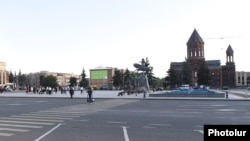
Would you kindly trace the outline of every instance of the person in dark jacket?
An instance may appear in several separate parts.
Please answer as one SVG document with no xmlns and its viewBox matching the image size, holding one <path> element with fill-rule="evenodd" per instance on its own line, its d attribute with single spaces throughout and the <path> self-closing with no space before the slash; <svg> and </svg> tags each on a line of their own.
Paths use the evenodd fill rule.
<svg viewBox="0 0 250 141">
<path fill-rule="evenodd" d="M 71 86 L 69 91 L 71 99 L 73 98 L 74 92 L 74 88 L 72 87 Z"/>
<path fill-rule="evenodd" d="M 91 87 L 89 87 L 87 91 L 88 95 L 87 102 L 91 103 L 92 102 L 93 102 L 92 94 L 93 92 Z"/>
</svg>

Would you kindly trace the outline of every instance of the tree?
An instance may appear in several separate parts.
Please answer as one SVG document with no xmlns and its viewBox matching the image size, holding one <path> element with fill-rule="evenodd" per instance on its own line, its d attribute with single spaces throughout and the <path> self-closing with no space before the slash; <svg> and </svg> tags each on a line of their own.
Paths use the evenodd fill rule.
<svg viewBox="0 0 250 141">
<path fill-rule="evenodd" d="M 27 80 L 26 75 L 22 74 L 20 69 L 17 77 L 18 79 L 18 85 L 22 87 L 24 87 L 26 82 L 26 78 Z"/>
<path fill-rule="evenodd" d="M 191 84 L 192 72 L 190 66 L 190 65 L 186 60 L 183 64 L 182 75 L 182 83 L 185 84 Z"/>
<path fill-rule="evenodd" d="M 163 85 L 163 86 L 165 89 L 169 86 L 170 78 L 171 77 L 167 76 L 164 78 Z"/>
<path fill-rule="evenodd" d="M 156 83 L 156 78 L 154 76 L 153 69 L 154 68 L 150 66 L 149 60 L 147 57 L 144 65 L 149 68 L 152 68 L 148 70 L 150 71 L 147 71 L 146 73 L 148 80 L 149 86 L 151 86 L 155 87 Z"/>
<path fill-rule="evenodd" d="M 9 82 L 12 83 L 14 82 L 14 76 L 12 72 L 13 71 L 10 71 L 9 76 Z"/>
<path fill-rule="evenodd" d="M 156 77 L 155 80 L 155 87 L 163 87 L 163 84 L 165 83 L 163 83 L 165 79 L 166 78 L 162 78 Z"/>
<path fill-rule="evenodd" d="M 211 78 L 210 75 L 209 70 L 205 62 L 206 61 L 202 61 L 202 63 L 201 63 L 197 74 L 198 80 L 198 84 L 201 85 L 209 85 L 211 81 L 210 82 Z"/>
<path fill-rule="evenodd" d="M 127 69 L 126 68 L 123 78 L 124 76 L 124 80 L 125 86 L 129 87 L 131 84 L 131 80 L 130 71 Z"/>
<path fill-rule="evenodd" d="M 123 87 L 124 81 L 124 77 L 123 79 L 124 76 L 122 72 L 120 70 L 116 69 L 115 70 L 114 75 L 112 79 L 113 79 L 113 86 L 118 87 Z"/>
<path fill-rule="evenodd" d="M 168 77 L 167 80 L 168 78 L 168 82 L 170 86 L 170 87 L 174 88 L 178 82 L 178 77 L 177 73 L 174 69 L 174 68 L 170 66 L 170 69 L 166 72 L 168 73 Z"/>
<path fill-rule="evenodd" d="M 72 87 L 77 86 L 77 78 L 73 77 L 70 77 L 70 86 L 74 86 Z"/>
<path fill-rule="evenodd" d="M 47 77 L 44 77 L 41 83 L 42 86 L 45 87 L 50 87 L 54 88 L 58 86 L 57 79 L 56 77 L 52 75 L 48 75 Z"/>
<path fill-rule="evenodd" d="M 79 86 L 82 87 L 87 88 L 89 86 L 89 82 L 87 78 L 86 80 L 86 75 L 84 67 L 81 74 L 81 81 L 79 82 Z"/>
</svg>

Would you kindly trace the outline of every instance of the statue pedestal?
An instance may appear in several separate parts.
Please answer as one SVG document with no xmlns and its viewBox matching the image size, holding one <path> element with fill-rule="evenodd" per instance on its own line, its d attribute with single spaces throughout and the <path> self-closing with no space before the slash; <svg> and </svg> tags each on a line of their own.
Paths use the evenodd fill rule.
<svg viewBox="0 0 250 141">
<path fill-rule="evenodd" d="M 149 92 L 149 85 L 147 75 L 143 74 L 141 74 L 137 77 L 136 81 L 137 79 L 137 83 L 136 90 L 147 92 Z"/>
</svg>

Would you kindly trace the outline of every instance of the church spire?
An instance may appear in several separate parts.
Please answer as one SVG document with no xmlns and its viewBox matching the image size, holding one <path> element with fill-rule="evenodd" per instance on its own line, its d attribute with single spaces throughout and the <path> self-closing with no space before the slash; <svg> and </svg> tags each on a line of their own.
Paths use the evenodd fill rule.
<svg viewBox="0 0 250 141">
<path fill-rule="evenodd" d="M 200 35 L 199 34 L 195 28 L 189 39 L 187 43 L 187 58 L 189 59 L 193 58 L 191 59 L 204 59 L 204 42 Z"/>
<path fill-rule="evenodd" d="M 230 44 L 229 45 L 226 51 L 226 60 L 227 64 L 229 62 L 234 62 L 234 55 L 233 54 L 234 52 Z"/>
<path fill-rule="evenodd" d="M 204 44 L 204 42 L 200 35 L 199 34 L 195 28 L 189 39 L 187 43 L 187 47 L 188 46 L 199 43 L 200 44 Z"/>
</svg>

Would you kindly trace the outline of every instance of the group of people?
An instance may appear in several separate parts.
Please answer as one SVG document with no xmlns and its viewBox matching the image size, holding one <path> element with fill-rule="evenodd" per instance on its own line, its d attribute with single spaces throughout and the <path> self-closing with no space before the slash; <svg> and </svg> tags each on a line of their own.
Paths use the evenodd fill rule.
<svg viewBox="0 0 250 141">
<path fill-rule="evenodd" d="M 91 103 L 94 102 L 93 96 L 91 95 L 93 95 L 93 91 L 91 87 L 88 87 L 87 92 L 88 96 L 87 94 L 87 102 Z M 71 99 L 73 98 L 74 92 L 74 88 L 72 87 L 70 87 L 69 91 Z M 82 91 L 81 92 L 82 94 Z"/>
</svg>

